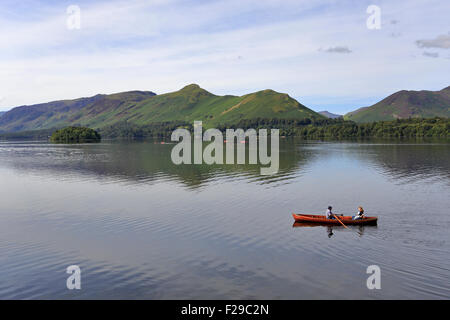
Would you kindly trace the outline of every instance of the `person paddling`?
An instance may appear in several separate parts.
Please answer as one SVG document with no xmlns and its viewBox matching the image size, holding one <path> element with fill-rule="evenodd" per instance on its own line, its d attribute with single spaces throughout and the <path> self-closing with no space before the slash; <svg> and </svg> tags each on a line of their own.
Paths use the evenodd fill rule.
<svg viewBox="0 0 450 320">
<path fill-rule="evenodd" d="M 335 219 L 334 214 L 332 212 L 332 206 L 328 206 L 328 208 L 326 212 L 326 218 L 329 219 Z"/>
<path fill-rule="evenodd" d="M 326 218 L 329 219 L 336 219 L 336 215 L 332 212 L 332 206 L 328 206 L 328 208 L 326 212 Z M 343 216 L 343 214 L 340 214 L 340 216 Z"/>
</svg>

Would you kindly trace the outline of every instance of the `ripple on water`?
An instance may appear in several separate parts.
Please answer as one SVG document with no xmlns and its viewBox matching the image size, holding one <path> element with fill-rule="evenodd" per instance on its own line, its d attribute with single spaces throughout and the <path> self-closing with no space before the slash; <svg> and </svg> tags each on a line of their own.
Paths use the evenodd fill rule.
<svg viewBox="0 0 450 320">
<path fill-rule="evenodd" d="M 0 203 L 3 222 L 0 226 L 0 279 L 0 298 L 173 298 L 349 298 L 449 298 L 448 215 L 440 209 L 450 204 L 442 195 L 448 188 L 448 147 L 411 146 L 317 143 L 283 146 L 278 175 L 261 177 L 258 167 L 232 166 L 195 166 L 179 167 L 169 163 L 165 146 L 140 144 L 112 144 L 69 146 L 22 143 L 0 143 L 0 175 L 8 187 L 3 189 L 4 200 Z M 327 227 L 293 228 L 291 213 L 295 209 L 316 212 L 330 201 L 342 211 L 354 210 L 356 200 L 380 217 L 380 225 L 374 228 L 334 228 L 330 239 Z M 83 291 L 70 293 L 65 287 L 66 266 L 76 263 L 82 267 Z M 369 293 L 365 286 L 367 265 L 378 264 L 382 271 L 382 293 Z M 18 192 L 27 192 L 23 201 L 15 201 Z M 424 212 L 433 212 L 433 219 L 423 219 Z"/>
</svg>

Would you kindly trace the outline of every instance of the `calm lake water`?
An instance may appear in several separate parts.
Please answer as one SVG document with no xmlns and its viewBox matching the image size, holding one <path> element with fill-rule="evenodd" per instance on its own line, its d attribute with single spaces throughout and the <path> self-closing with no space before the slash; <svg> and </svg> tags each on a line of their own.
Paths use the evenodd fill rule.
<svg viewBox="0 0 450 320">
<path fill-rule="evenodd" d="M 222 166 L 192 165 L 174 166 L 169 158 L 173 145 L 150 142 L 108 142 L 86 145 L 53 145 L 43 142 L 0 142 L 0 299 L 87 299 L 104 298 L 145 299 L 356 299 L 408 299 L 412 298 L 450 299 L 450 145 L 446 141 L 420 144 L 406 143 L 308 142 L 283 139 L 280 146 L 280 172 L 274 176 L 260 176 L 258 166 L 226 165 Z M 379 216 L 378 227 L 294 227 L 291 212 L 323 214 L 330 203 L 335 212 L 354 215 L 358 205 L 363 205 L 367 215 Z M 81 290 L 68 290 L 66 268 L 75 264 L 81 267 Z M 378 265 L 381 269 L 381 290 L 367 290 L 368 265 Z"/>
</svg>

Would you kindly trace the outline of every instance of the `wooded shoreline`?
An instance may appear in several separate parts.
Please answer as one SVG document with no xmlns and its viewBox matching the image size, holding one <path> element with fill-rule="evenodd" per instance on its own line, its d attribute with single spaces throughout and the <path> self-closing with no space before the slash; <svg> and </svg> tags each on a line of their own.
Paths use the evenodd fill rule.
<svg viewBox="0 0 450 320">
<path fill-rule="evenodd" d="M 273 119 L 258 118 L 254 119 L 243 119 L 234 124 L 224 124 L 216 127 L 223 132 L 227 129 L 276 129 L 280 129 L 280 136 L 299 137 L 307 139 L 322 139 L 333 138 L 337 139 L 354 138 L 450 138 L 450 118 L 437 118 L 423 119 L 419 118 L 405 119 L 399 119 L 391 121 L 383 121 L 367 123 L 358 123 L 341 119 L 304 119 L 300 120 L 288 119 Z M 101 134 L 102 138 L 112 139 L 121 138 L 129 139 L 150 138 L 170 138 L 172 132 L 178 128 L 184 128 L 193 131 L 193 123 L 181 121 L 173 121 L 169 122 L 159 122 L 146 125 L 138 125 L 125 122 L 120 122 L 111 126 L 100 128 L 93 128 Z M 62 128 L 47 129 L 7 133 L 0 133 L 0 139 L 6 140 L 15 139 L 48 139 L 57 130 Z"/>
</svg>

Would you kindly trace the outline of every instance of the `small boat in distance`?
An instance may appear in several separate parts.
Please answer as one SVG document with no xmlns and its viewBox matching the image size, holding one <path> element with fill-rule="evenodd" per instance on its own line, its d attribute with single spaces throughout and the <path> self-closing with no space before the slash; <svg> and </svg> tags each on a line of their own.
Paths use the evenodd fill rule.
<svg viewBox="0 0 450 320">
<path fill-rule="evenodd" d="M 339 221 L 335 219 L 327 219 L 325 215 L 296 214 L 291 214 L 296 222 L 307 223 L 311 223 L 331 225 L 341 225 Z M 365 217 L 362 219 L 353 220 L 351 216 L 338 216 L 339 220 L 346 225 L 377 225 L 378 217 Z"/>
</svg>

